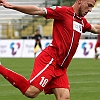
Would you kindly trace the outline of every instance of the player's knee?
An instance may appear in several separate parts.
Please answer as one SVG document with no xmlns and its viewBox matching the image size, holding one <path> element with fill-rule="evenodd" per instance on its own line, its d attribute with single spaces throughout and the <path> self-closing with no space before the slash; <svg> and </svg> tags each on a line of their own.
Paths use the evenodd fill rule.
<svg viewBox="0 0 100 100">
<path fill-rule="evenodd" d="M 27 96 L 29 98 L 35 98 L 37 95 L 37 93 L 30 91 L 26 91 L 25 96 Z"/>
<path fill-rule="evenodd" d="M 63 100 L 70 100 L 70 97 L 68 96 L 65 97 L 60 99 Z"/>
<path fill-rule="evenodd" d="M 34 98 L 38 96 L 38 95 L 41 91 L 37 88 L 33 86 L 30 86 L 25 93 L 25 97 L 26 96 L 29 98 Z"/>
<path fill-rule="evenodd" d="M 63 98 L 65 97 L 59 97 L 61 98 L 56 98 L 56 100 L 70 100 L 70 98 L 68 97 Z"/>
<path fill-rule="evenodd" d="M 70 96 L 66 96 L 62 97 L 62 96 L 55 99 L 57 100 L 70 100 Z"/>
<path fill-rule="evenodd" d="M 56 89 L 55 88 L 54 93 L 56 97 L 56 100 L 70 100 L 70 93 L 68 89 Z"/>
<path fill-rule="evenodd" d="M 60 100 L 70 100 L 70 94 L 68 93 L 66 94 L 61 96 Z"/>
</svg>

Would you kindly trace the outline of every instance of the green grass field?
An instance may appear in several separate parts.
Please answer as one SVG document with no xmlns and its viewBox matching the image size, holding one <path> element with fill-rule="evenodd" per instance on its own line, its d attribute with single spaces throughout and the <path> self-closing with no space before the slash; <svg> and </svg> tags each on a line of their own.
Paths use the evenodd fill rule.
<svg viewBox="0 0 100 100">
<path fill-rule="evenodd" d="M 71 92 L 70 90 L 71 96 L 71 100 L 100 100 L 100 68 L 100 60 L 96 60 L 96 61 L 92 59 L 73 59 L 68 68 L 68 74 L 71 87 Z M 11 69 L 12 70 L 17 72 L 18 73 L 23 75 L 28 79 L 31 73 L 31 71 L 33 67 L 34 59 L 30 58 L 2 58 L 2 64 L 6 67 Z M 0 100 L 30 100 L 30 99 L 21 94 L 19 90 L 15 88 L 1 76 L 0 77 Z M 55 99 L 54 95 L 46 95 L 42 92 L 38 97 L 33 100 L 55 100 Z"/>
</svg>

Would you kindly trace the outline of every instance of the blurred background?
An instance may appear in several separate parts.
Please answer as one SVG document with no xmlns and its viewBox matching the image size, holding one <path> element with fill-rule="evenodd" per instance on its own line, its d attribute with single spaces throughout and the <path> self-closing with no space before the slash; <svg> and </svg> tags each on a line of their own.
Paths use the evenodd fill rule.
<svg viewBox="0 0 100 100">
<path fill-rule="evenodd" d="M 52 36 L 52 21 L 54 20 L 48 19 L 50 20 L 45 20 L 45 18 L 39 16 L 35 16 L 29 15 L 22 13 L 9 9 L 3 8 L 5 7 L 0 7 L 0 62 L 6 67 L 12 69 L 16 72 L 23 75 L 27 78 L 29 78 L 34 62 L 34 48 L 35 42 L 33 39 L 36 29 L 39 29 L 43 38 L 41 41 L 43 49 L 49 45 L 51 43 L 52 39 L 51 34 Z M 73 59 L 70 65 L 69 65 L 68 73 L 69 79 L 71 86 L 71 100 L 100 100 L 100 60 L 94 60 L 95 50 L 94 50 L 96 42 L 98 36 L 88 32 L 84 33 L 82 33 L 78 48 L 74 57 L 79 59 Z M 43 7 L 58 5 L 63 5 L 70 6 L 76 1 L 74 0 L 25 0 L 5 0 L 13 4 L 20 5 L 34 5 L 38 6 Z M 31 100 L 20 94 L 19 90 L 15 89 L 9 84 L 0 76 L 0 100 Z M 97 0 L 96 4 L 91 13 L 89 13 L 86 17 L 89 22 L 99 24 L 100 22 L 100 0 Z M 43 91 L 35 100 L 54 100 L 55 97 L 50 95 L 43 96 Z M 40 49 L 37 53 L 37 54 L 41 52 L 41 50 Z M 90 59 L 85 59 L 85 58 L 89 58 Z"/>
<path fill-rule="evenodd" d="M 5 7 L 0 7 L 0 39 L 32 39 L 36 29 L 38 28 L 40 30 L 41 34 L 43 37 L 43 38 L 47 39 L 51 39 L 52 31 L 52 21 L 54 20 L 48 19 L 50 20 L 45 20 L 45 18 L 39 16 L 35 16 L 29 15 L 22 13 L 9 9 L 3 8 Z M 43 7 L 58 5 L 64 5 L 69 6 L 73 4 L 75 0 L 35 0 L 37 1 L 33 0 L 7 0 L 5 1 L 9 2 L 13 4 L 20 5 L 34 5 L 38 6 Z M 86 15 L 87 20 L 91 23 L 100 23 L 100 0 L 98 0 L 95 6 L 92 11 L 92 13 L 88 13 L 87 17 Z M 87 34 L 87 31 L 84 35 L 83 33 L 81 38 L 90 39 L 96 39 L 97 37 L 97 35 L 93 35 L 93 34 L 88 32 Z"/>
</svg>

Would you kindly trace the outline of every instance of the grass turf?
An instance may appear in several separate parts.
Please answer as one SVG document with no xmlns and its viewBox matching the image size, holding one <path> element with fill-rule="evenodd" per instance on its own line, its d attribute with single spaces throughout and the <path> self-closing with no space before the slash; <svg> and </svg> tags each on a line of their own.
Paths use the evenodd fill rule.
<svg viewBox="0 0 100 100">
<path fill-rule="evenodd" d="M 100 100 L 100 95 L 99 97 L 100 89 L 100 60 L 86 59 L 76 59 L 74 58 L 70 64 L 68 68 L 68 73 L 71 89 L 70 91 L 71 95 L 71 100 Z M 33 67 L 34 59 L 30 58 L 2 58 L 2 64 L 6 67 L 18 73 L 23 75 L 28 79 L 31 73 Z M 22 95 L 19 90 L 15 88 L 1 76 L 0 77 L 0 100 L 30 100 L 30 99 Z M 38 97 L 33 100 L 55 100 L 55 99 L 54 95 L 44 95 L 43 91 Z"/>
</svg>

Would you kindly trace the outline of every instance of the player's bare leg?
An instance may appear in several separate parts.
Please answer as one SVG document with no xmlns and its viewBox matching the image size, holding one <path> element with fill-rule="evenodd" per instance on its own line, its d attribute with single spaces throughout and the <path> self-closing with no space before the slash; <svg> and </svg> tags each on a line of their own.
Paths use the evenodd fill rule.
<svg viewBox="0 0 100 100">
<path fill-rule="evenodd" d="M 34 98 L 38 96 L 38 95 L 41 91 L 37 88 L 31 85 L 30 86 L 27 90 L 24 95 L 30 98 Z"/>
<path fill-rule="evenodd" d="M 54 89 L 53 90 L 54 95 L 55 93 L 56 100 L 70 100 L 70 93 L 68 89 L 64 88 L 56 88 Z"/>
<path fill-rule="evenodd" d="M 3 67 L 4 66 L 0 65 L 0 74 L 8 81 L 15 87 L 19 89 L 22 93 L 24 95 L 30 98 L 35 98 L 41 91 L 37 88 L 31 85 L 30 84 L 30 83 L 26 78 L 21 75 L 17 73 L 15 73 L 15 72 Z"/>
</svg>

